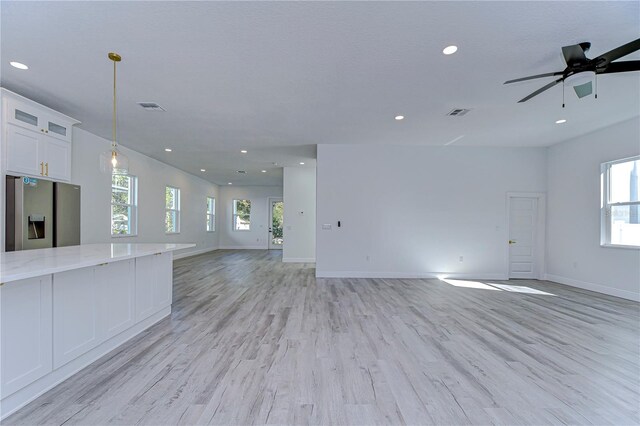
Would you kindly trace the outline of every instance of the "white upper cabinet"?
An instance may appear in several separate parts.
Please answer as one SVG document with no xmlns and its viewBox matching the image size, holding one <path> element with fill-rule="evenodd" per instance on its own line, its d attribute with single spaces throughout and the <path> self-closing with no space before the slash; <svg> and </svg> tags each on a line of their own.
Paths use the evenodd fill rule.
<svg viewBox="0 0 640 426">
<path fill-rule="evenodd" d="M 6 142 L 6 164 L 7 172 L 44 178 L 61 181 L 69 181 L 71 177 L 71 158 L 72 126 L 80 122 L 9 91 L 2 89 L 2 103 L 4 113 L 3 120 Z"/>
<path fill-rule="evenodd" d="M 10 124 L 6 126 L 6 147 L 7 165 L 8 171 L 27 175 L 41 176 L 44 172 L 44 162 L 41 167 L 39 159 L 44 157 L 44 145 L 41 134 Z"/>
<path fill-rule="evenodd" d="M 69 181 L 71 178 L 71 143 L 57 140 L 49 138 L 49 139 L 45 145 L 47 161 L 44 164 L 44 175 L 54 180 L 65 181 Z"/>
</svg>

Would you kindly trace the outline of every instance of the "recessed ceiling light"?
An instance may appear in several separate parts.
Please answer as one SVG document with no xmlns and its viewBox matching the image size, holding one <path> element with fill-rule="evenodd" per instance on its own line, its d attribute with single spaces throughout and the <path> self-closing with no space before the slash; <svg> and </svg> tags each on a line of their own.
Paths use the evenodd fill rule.
<svg viewBox="0 0 640 426">
<path fill-rule="evenodd" d="M 557 124 L 561 124 L 566 123 L 567 120 L 565 119 L 560 119 L 555 122 Z"/>
<path fill-rule="evenodd" d="M 264 170 L 261 170 L 262 173 L 266 173 L 268 171 Z"/>
<path fill-rule="evenodd" d="M 405 117 L 402 115 L 398 115 L 394 117 L 395 119 L 395 120 L 399 121 L 404 119 Z"/>
<path fill-rule="evenodd" d="M 302 165 L 306 164 L 303 162 L 298 163 L 301 165 Z"/>
<path fill-rule="evenodd" d="M 442 54 L 449 55 L 454 54 L 458 49 L 458 47 L 454 45 L 452 45 L 445 47 L 442 52 L 444 53 Z"/>
<path fill-rule="evenodd" d="M 200 169 L 201 172 L 206 172 L 206 170 L 204 169 Z"/>
<path fill-rule="evenodd" d="M 240 152 L 244 154 L 245 154 L 249 151 L 245 150 L 241 150 Z"/>
<path fill-rule="evenodd" d="M 228 185 L 232 185 L 232 182 L 228 182 Z"/>
<path fill-rule="evenodd" d="M 165 151 L 168 152 L 172 152 L 172 149 L 170 148 L 165 148 Z"/>
<path fill-rule="evenodd" d="M 23 70 L 27 70 L 29 67 L 26 65 L 22 63 L 14 61 L 11 61 L 10 64 L 11 65 L 16 68 Z"/>
</svg>

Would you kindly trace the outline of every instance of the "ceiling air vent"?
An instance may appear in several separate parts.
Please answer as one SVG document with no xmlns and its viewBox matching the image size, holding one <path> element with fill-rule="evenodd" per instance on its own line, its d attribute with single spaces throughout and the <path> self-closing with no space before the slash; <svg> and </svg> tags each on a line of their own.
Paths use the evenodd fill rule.
<svg viewBox="0 0 640 426">
<path fill-rule="evenodd" d="M 448 116 L 456 116 L 456 117 L 465 115 L 466 114 L 471 110 L 469 109 L 454 109 L 447 113 Z"/>
<path fill-rule="evenodd" d="M 167 111 L 155 102 L 138 102 L 138 106 L 139 104 L 144 110 L 151 111 Z"/>
</svg>

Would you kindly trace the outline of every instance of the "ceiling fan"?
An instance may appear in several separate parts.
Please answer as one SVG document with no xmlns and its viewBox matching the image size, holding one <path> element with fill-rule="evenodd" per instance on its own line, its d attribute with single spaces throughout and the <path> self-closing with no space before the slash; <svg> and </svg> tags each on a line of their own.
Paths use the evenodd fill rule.
<svg viewBox="0 0 640 426">
<path fill-rule="evenodd" d="M 562 82 L 566 82 L 572 86 L 579 98 L 587 96 L 593 92 L 592 82 L 597 74 L 605 74 L 634 71 L 640 71 L 640 60 L 612 62 L 640 49 L 640 39 L 637 39 L 592 59 L 587 58 L 585 54 L 590 49 L 591 43 L 585 42 L 579 44 L 562 47 L 562 51 L 567 67 L 562 71 L 535 75 L 506 81 L 505 84 L 547 77 L 560 77 L 517 102 L 523 103 Z"/>
</svg>

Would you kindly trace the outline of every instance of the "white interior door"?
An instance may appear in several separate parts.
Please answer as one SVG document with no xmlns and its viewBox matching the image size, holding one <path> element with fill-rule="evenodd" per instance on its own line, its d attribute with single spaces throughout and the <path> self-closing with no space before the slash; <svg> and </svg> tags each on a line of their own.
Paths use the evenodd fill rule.
<svg viewBox="0 0 640 426">
<path fill-rule="evenodd" d="M 269 209 L 269 249 L 283 249 L 283 200 L 280 198 L 270 198 L 269 201 L 270 206 Z"/>
<path fill-rule="evenodd" d="M 509 226 L 509 278 L 534 279 L 538 279 L 537 250 L 537 227 L 538 199 L 534 197 L 510 197 Z"/>
</svg>

